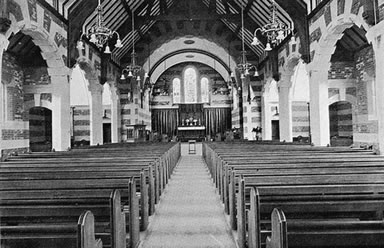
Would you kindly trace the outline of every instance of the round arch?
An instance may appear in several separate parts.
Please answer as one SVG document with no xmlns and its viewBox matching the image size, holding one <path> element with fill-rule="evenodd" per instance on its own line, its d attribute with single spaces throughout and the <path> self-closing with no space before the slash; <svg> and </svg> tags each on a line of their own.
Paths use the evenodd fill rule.
<svg viewBox="0 0 384 248">
<path fill-rule="evenodd" d="M 52 135 L 52 148 L 58 151 L 62 151 L 67 150 L 70 146 L 70 125 L 67 120 L 70 118 L 69 101 L 69 90 L 68 79 L 69 71 L 66 65 L 66 47 L 60 43 L 55 42 L 55 36 L 58 35 L 65 39 L 67 31 L 63 27 L 59 27 L 53 31 L 50 32 L 45 29 L 41 18 L 36 21 L 31 20 L 28 10 L 19 13 L 18 19 L 16 19 L 14 13 L 10 14 L 11 25 L 3 37 L 0 46 L 0 59 L 2 59 L 2 55 L 9 43 L 8 39 L 14 34 L 20 32 L 31 37 L 34 44 L 40 48 L 42 57 L 46 62 L 48 74 L 51 77 L 53 86 L 46 89 L 37 87 L 31 89 L 31 93 L 39 94 L 40 93 L 51 93 L 51 102 L 41 101 L 41 106 L 49 108 L 52 112 L 52 129 L 56 130 Z M 20 1 L 14 4 L 20 5 L 20 9 L 29 9 L 23 5 L 28 3 Z M 37 4 L 37 10 L 40 11 L 42 7 Z M 2 66 L 2 61 L 0 62 L 0 66 Z"/>
<path fill-rule="evenodd" d="M 171 67 L 182 62 L 196 62 L 204 64 L 209 66 L 215 69 L 223 78 L 227 78 L 228 76 L 228 72 L 226 68 L 220 63 L 219 63 L 211 57 L 205 54 L 197 53 L 193 53 L 187 52 L 185 53 L 175 54 L 174 56 L 170 57 L 159 64 L 158 65 L 157 67 L 153 68 L 151 76 L 151 80 L 152 82 L 156 82 L 163 72 L 170 68 Z"/>
<path fill-rule="evenodd" d="M 355 25 L 366 30 L 369 30 L 369 26 L 361 16 L 348 13 L 338 16 L 338 18 L 333 20 L 324 30 L 321 30 L 323 34 L 318 43 L 315 44 L 313 48 L 315 52 L 313 60 L 309 65 L 311 65 L 311 67 L 315 67 L 320 64 L 330 66 L 330 59 L 336 48 L 336 44 L 340 38 L 341 39 L 344 34 L 345 30 Z M 328 68 L 322 68 L 322 70 L 329 70 L 329 66 Z"/>
<path fill-rule="evenodd" d="M 155 50 L 157 51 L 152 53 L 148 57 L 143 64 L 143 68 L 150 68 L 149 70 L 153 72 L 152 75 L 157 74 L 158 67 L 164 67 L 164 62 L 166 61 L 166 67 L 165 69 L 169 68 L 168 63 L 169 62 L 167 56 L 171 54 L 175 54 L 180 52 L 181 47 L 187 48 L 182 53 L 184 57 L 179 61 L 185 61 L 186 57 L 184 56 L 189 54 L 195 56 L 202 51 L 205 51 L 207 57 L 204 59 L 200 58 L 197 60 L 196 58 L 190 61 L 197 62 L 206 64 L 204 61 L 215 61 L 217 67 L 220 62 L 225 69 L 221 74 L 225 74 L 224 78 L 228 78 L 228 68 L 234 73 L 237 64 L 233 57 L 229 55 L 228 51 L 221 46 L 214 42 L 201 37 L 193 37 L 193 44 L 189 44 L 183 43 L 187 40 L 191 39 L 187 37 L 179 37 L 163 44 Z M 163 62 L 158 62 L 164 60 L 165 57 L 167 59 Z M 192 51 L 189 53 L 186 51 L 188 50 Z M 154 78 L 158 79 L 158 76 Z M 196 52 L 191 52 L 194 50 Z M 211 65 L 211 63 L 207 64 Z"/>
</svg>

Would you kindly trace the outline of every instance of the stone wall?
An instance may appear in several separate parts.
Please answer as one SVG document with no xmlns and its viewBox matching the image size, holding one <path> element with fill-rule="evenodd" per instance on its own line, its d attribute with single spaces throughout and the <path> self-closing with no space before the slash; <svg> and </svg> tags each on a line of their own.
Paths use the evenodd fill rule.
<svg viewBox="0 0 384 248">
<path fill-rule="evenodd" d="M 354 144 L 359 146 L 362 145 L 373 145 L 377 144 L 378 125 L 376 113 L 374 106 L 375 104 L 372 95 L 368 94 L 370 88 L 375 89 L 374 85 L 375 79 L 375 57 L 372 47 L 370 46 L 356 53 L 355 57 L 356 69 L 356 91 L 357 105 L 354 111 L 354 115 L 356 115 L 356 120 L 353 127 Z"/>
<path fill-rule="evenodd" d="M 80 143 L 87 144 L 90 140 L 90 113 L 89 106 L 76 106 L 74 107 L 73 126 L 73 139 L 75 143 Z"/>
<path fill-rule="evenodd" d="M 293 101 L 292 104 L 292 137 L 296 140 L 299 136 L 304 137 L 309 137 L 309 117 L 310 119 L 309 113 L 308 104 L 307 102 L 297 101 Z"/>
</svg>

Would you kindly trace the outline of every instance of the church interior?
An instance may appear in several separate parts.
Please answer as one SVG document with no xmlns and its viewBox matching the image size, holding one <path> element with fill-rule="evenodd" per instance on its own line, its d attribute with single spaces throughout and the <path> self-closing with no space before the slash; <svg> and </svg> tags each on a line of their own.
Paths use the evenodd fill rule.
<svg viewBox="0 0 384 248">
<path fill-rule="evenodd" d="M 384 0 L 60 0 L 0 0 L 0 196 L 0 248 L 29 247 L 117 248 L 128 247 L 254 247 L 258 248 L 319 247 L 357 247 L 375 248 L 384 247 L 384 183 L 383 179 L 384 127 L 384 46 L 381 42 L 384 32 Z"/>
</svg>

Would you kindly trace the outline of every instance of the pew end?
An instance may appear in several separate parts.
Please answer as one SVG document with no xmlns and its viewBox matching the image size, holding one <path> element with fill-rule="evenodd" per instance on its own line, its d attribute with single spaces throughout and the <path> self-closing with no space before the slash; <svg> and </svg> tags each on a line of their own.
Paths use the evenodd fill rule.
<svg viewBox="0 0 384 248">
<path fill-rule="evenodd" d="M 266 248 L 288 248 L 287 228 L 287 224 L 285 216 L 283 211 L 277 208 L 275 208 L 272 213 L 271 216 L 271 221 L 272 231 L 271 236 L 267 237 L 266 242 Z"/>
</svg>

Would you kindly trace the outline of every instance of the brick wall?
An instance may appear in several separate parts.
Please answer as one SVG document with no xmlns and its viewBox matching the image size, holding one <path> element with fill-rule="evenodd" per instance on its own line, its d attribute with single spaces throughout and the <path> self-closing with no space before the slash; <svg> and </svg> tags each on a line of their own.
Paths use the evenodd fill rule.
<svg viewBox="0 0 384 248">
<path fill-rule="evenodd" d="M 355 62 L 346 62 L 342 61 L 344 62 L 332 62 L 332 63 L 328 72 L 328 79 L 345 79 L 354 78 L 355 70 Z"/>
<path fill-rule="evenodd" d="M 354 113 L 356 116 L 357 121 L 354 121 L 353 129 L 354 141 L 354 145 L 375 145 L 377 142 L 378 125 L 377 120 L 373 119 L 368 119 L 370 114 L 368 110 L 373 109 L 368 105 L 372 104 L 372 97 L 368 93 L 368 87 L 374 79 L 375 75 L 375 59 L 373 49 L 370 45 L 369 47 L 363 49 L 355 54 L 356 87 L 356 93 L 357 105 L 354 109 Z"/>
<path fill-rule="evenodd" d="M 24 81 L 24 85 L 47 85 L 51 83 L 51 80 L 48 74 L 48 71 L 46 67 L 26 67 L 28 68 L 23 68 L 25 80 Z"/>
<path fill-rule="evenodd" d="M 24 74 L 21 66 L 18 62 L 15 56 L 11 55 L 10 53 L 4 52 L 3 56 L 2 71 L 2 82 L 5 86 L 6 94 L 6 117 L 7 121 L 23 121 L 23 117 L 25 113 L 24 107 L 23 90 Z"/>
<path fill-rule="evenodd" d="M 333 104 L 329 106 L 330 124 L 330 136 L 333 137 L 350 137 L 353 135 L 352 124 L 352 107 L 350 103 L 344 102 L 338 102 Z"/>
<path fill-rule="evenodd" d="M 293 101 L 292 104 L 292 136 L 293 138 L 297 138 L 298 136 L 305 137 L 309 137 L 309 119 L 310 119 L 307 102 L 299 101 Z"/>
<path fill-rule="evenodd" d="M 74 142 L 88 141 L 89 143 L 90 139 L 90 113 L 89 106 L 75 106 L 73 120 L 74 131 L 73 129 Z"/>
</svg>

